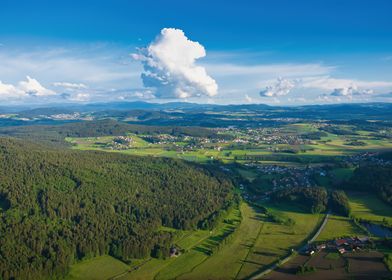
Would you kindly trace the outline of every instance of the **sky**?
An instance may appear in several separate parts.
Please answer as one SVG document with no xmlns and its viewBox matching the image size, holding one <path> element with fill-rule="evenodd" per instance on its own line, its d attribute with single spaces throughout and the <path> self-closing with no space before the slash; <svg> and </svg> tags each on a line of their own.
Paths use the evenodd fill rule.
<svg viewBox="0 0 392 280">
<path fill-rule="evenodd" d="M 284 0 L 267 1 L 259 0 L 213 0 L 183 1 L 171 0 L 159 1 L 86 0 L 42 1 L 0 0 L 0 105 L 104 102 L 141 100 L 149 102 L 183 101 L 188 102 L 227 104 L 240 104 L 260 103 L 280 105 L 323 104 L 358 102 L 392 102 L 392 2 L 388 0 L 357 1 L 345 0 L 336 1 Z"/>
</svg>

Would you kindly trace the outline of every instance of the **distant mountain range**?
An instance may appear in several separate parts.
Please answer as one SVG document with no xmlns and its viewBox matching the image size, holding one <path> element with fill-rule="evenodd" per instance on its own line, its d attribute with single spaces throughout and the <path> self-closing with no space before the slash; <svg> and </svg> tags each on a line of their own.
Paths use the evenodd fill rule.
<svg viewBox="0 0 392 280">
<path fill-rule="evenodd" d="M 136 123 L 150 125 L 174 125 L 214 127 L 236 125 L 259 126 L 269 120 L 307 119 L 314 120 L 368 120 L 372 121 L 379 120 L 390 123 L 392 119 L 392 103 L 368 103 L 346 104 L 293 106 L 271 106 L 263 104 L 223 105 L 179 102 L 163 103 L 138 102 L 93 103 L 89 104 L 55 104 L 42 107 L 0 107 L 0 126 L 31 124 L 46 124 L 54 122 L 93 120 L 109 118 L 130 123 Z"/>
<path fill-rule="evenodd" d="M 333 108 L 337 110 L 340 109 L 349 109 L 351 110 L 355 108 L 367 109 L 371 108 L 379 110 L 392 107 L 392 103 L 347 103 L 337 104 L 315 105 L 287 106 L 272 106 L 264 104 L 241 104 L 235 105 L 201 104 L 197 103 L 181 102 L 154 103 L 139 101 L 135 101 L 133 102 L 118 102 L 96 103 L 89 103 L 85 104 L 75 103 L 58 104 L 58 103 L 42 105 L 16 105 L 12 107 L 10 106 L 0 106 L 0 113 L 31 111 L 39 112 L 41 110 L 46 112 L 49 110 L 56 110 L 59 112 L 73 112 L 78 111 L 82 112 L 93 111 L 116 110 L 133 110 L 137 109 L 152 110 L 196 110 L 194 109 L 229 111 L 250 110 L 254 111 L 263 110 L 272 110 L 278 108 L 289 110 L 294 110 L 325 109 L 329 110 Z"/>
</svg>

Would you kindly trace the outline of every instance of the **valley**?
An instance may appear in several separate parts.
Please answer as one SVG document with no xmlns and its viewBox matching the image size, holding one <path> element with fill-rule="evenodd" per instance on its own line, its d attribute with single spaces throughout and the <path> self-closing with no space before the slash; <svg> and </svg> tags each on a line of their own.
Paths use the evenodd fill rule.
<svg viewBox="0 0 392 280">
<path fill-rule="evenodd" d="M 4 161 L 10 153 L 16 156 L 46 158 L 49 174 L 52 165 L 61 170 L 59 183 L 52 185 L 50 176 L 32 184 L 32 190 L 40 195 L 37 206 L 43 211 L 37 213 L 19 206 L 15 196 L 3 181 L 1 205 L 4 218 L 12 212 L 55 221 L 54 232 L 69 230 L 67 242 L 74 242 L 77 256 L 50 272 L 68 279 L 269 279 L 297 277 L 301 271 L 310 277 L 337 273 L 349 277 L 367 272 L 349 271 L 346 266 L 349 261 L 356 268 L 356 253 L 350 251 L 342 256 L 333 245 L 308 256 L 305 249 L 318 244 L 331 244 L 341 238 L 371 237 L 372 245 L 365 250 L 373 257 L 380 275 L 389 275 L 383 260 L 391 253 L 391 245 L 367 226 L 372 225 L 387 229 L 391 228 L 392 211 L 389 204 L 388 173 L 391 167 L 392 131 L 387 121 L 350 123 L 330 120 L 286 119 L 278 122 L 274 119 L 266 121 L 266 126 L 241 127 L 237 119 L 232 125 L 217 127 L 181 126 L 154 126 L 103 119 L 52 125 L 11 126 L 0 128 Z M 94 236 L 111 224 L 104 220 L 93 221 L 98 213 L 124 222 L 125 229 L 118 228 L 120 236 L 109 235 L 94 241 Z M 88 238 L 77 242 L 71 228 L 78 228 L 91 219 L 96 234 L 85 227 Z M 86 205 L 96 205 L 96 210 L 84 217 L 75 216 Z M 190 205 L 203 205 L 200 199 L 207 193 L 211 198 L 204 201 L 205 212 L 195 212 Z M 107 191 L 105 185 L 128 195 L 120 199 Z M 87 196 L 76 205 L 73 201 L 89 190 L 93 197 Z M 171 187 L 187 190 L 182 193 L 170 193 Z M 31 242 L 27 236 L 19 240 L 28 247 Z M 379 180 L 370 185 L 364 185 L 375 175 Z M 40 244 L 59 254 L 61 249 Z M 172 207 L 182 207 L 186 212 L 175 212 Z M 143 232 L 149 232 L 146 242 L 141 240 Z M 142 243 L 122 243 L 130 238 Z M 252 117 L 253 112 L 241 112 L 242 116 Z M 152 184 L 146 187 L 145 176 L 150 178 Z M 100 200 L 105 196 L 111 197 L 112 202 Z M 144 195 L 147 199 L 142 203 L 132 199 L 140 200 Z M 128 235 L 126 228 L 133 233 L 124 239 L 123 234 Z M 3 176 L 8 177 L 12 173 L 4 171 Z M 122 183 L 131 175 L 132 181 Z M 370 195 L 366 188 L 374 188 Z M 197 186 L 199 190 L 185 189 Z M 73 192 L 80 193 L 73 199 Z M 334 271 L 326 272 L 333 265 Z M 32 269 L 26 267 L 26 273 Z"/>
</svg>

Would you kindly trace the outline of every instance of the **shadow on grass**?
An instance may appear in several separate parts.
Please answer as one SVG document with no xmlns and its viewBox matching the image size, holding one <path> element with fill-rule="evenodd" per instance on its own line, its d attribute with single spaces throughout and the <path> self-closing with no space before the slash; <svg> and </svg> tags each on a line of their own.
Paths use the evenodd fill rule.
<svg viewBox="0 0 392 280">
<path fill-rule="evenodd" d="M 279 255 L 275 253 L 264 252 L 254 251 L 253 254 L 264 256 L 269 257 L 278 257 Z"/>
</svg>

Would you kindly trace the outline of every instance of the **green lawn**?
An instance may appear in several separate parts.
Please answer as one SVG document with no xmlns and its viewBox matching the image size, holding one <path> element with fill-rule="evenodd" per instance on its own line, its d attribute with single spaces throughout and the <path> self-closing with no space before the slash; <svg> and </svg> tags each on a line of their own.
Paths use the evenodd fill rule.
<svg viewBox="0 0 392 280">
<path fill-rule="evenodd" d="M 349 200 L 352 212 L 351 213 L 353 217 L 362 219 L 378 223 L 380 223 L 385 219 L 387 222 L 392 223 L 392 207 L 387 204 L 380 199 L 376 195 L 365 193 L 367 194 L 361 193 L 348 193 Z"/>
<path fill-rule="evenodd" d="M 70 272 L 66 279 L 69 280 L 74 280 L 78 279 L 83 280 L 91 280 L 108 279 L 119 274 L 123 273 L 129 269 L 129 266 L 122 262 L 110 256 L 105 255 L 83 261 L 71 266 Z"/>
</svg>

